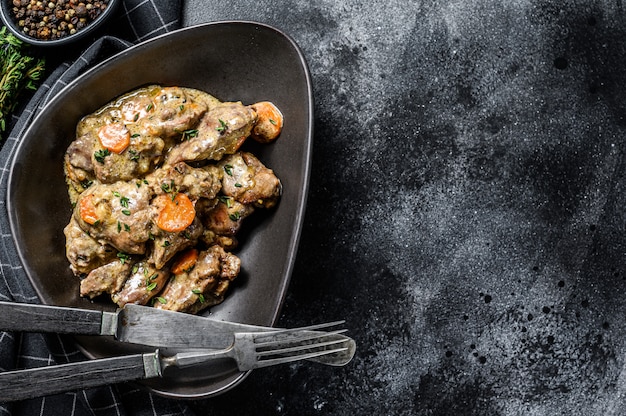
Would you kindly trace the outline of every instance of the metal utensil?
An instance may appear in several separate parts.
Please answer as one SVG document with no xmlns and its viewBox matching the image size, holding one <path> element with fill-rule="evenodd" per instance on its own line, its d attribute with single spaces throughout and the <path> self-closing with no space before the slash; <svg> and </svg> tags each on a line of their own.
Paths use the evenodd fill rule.
<svg viewBox="0 0 626 416">
<path fill-rule="evenodd" d="M 171 367 L 187 367 L 201 364 L 209 360 L 224 358 L 234 359 L 240 371 L 244 371 L 342 352 L 349 348 L 343 339 L 333 340 L 328 337 L 339 334 L 345 331 L 317 332 L 318 330 L 338 325 L 341 321 L 307 327 L 275 331 L 247 333 L 236 333 L 231 337 L 232 345 L 228 348 L 216 351 L 193 351 L 181 352 L 169 357 L 160 356 L 159 349 L 151 353 L 138 354 L 66 364 L 4 372 L 0 373 L 0 401 L 8 402 L 121 382 L 160 377 Z"/>
<path fill-rule="evenodd" d="M 0 302 L 0 330 L 9 331 L 57 333 L 80 335 L 106 335 L 113 336 L 120 341 L 157 347 L 180 348 L 224 348 L 232 344 L 232 333 L 237 332 L 263 332 L 276 330 L 275 328 L 214 320 L 209 318 L 177 312 L 162 310 L 151 307 L 129 304 L 115 312 L 100 311 L 65 307 L 7 302 Z"/>
<path fill-rule="evenodd" d="M 227 348 L 232 342 L 233 332 L 264 332 L 281 330 L 276 328 L 215 320 L 205 317 L 163 310 L 139 305 L 129 304 L 115 312 L 107 312 L 66 307 L 6 302 L 0 301 L 0 330 L 9 331 L 57 333 L 79 335 L 99 335 L 114 336 L 118 341 L 155 347 L 178 349 L 203 348 Z M 338 353 L 310 358 L 311 361 L 320 362 L 326 365 L 343 366 L 353 359 L 356 347 L 354 340 L 336 333 L 332 339 L 345 342 L 347 349 Z"/>
</svg>

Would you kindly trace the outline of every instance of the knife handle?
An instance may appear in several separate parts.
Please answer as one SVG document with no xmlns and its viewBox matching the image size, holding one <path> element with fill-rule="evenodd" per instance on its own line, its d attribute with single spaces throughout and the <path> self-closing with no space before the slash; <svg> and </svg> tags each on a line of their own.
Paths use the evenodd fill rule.
<svg viewBox="0 0 626 416">
<path fill-rule="evenodd" d="M 71 334 L 96 335 L 101 334 L 103 312 L 99 311 L 53 306 L 29 304 L 0 301 L 0 330 L 9 331 L 32 332 L 47 332 Z"/>
<path fill-rule="evenodd" d="M 154 353 L 138 354 L 85 361 L 67 364 L 55 365 L 19 370 L 0 372 L 0 403 L 23 400 L 60 393 L 112 384 L 121 382 L 137 380 L 159 376 L 161 371 L 158 351 Z"/>
</svg>

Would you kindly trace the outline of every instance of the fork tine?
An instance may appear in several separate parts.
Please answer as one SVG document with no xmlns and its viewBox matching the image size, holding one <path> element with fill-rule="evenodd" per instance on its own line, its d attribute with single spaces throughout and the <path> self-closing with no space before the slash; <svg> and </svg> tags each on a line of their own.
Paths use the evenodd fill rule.
<svg viewBox="0 0 626 416">
<path fill-rule="evenodd" d="M 290 335 L 296 333 L 308 331 L 314 331 L 324 329 L 343 324 L 345 320 L 331 322 L 318 324 L 302 327 L 287 329 L 281 329 L 265 332 L 257 332 L 254 336 L 255 342 L 265 342 L 264 339 L 274 340 L 276 336 L 285 336 Z"/>
<path fill-rule="evenodd" d="M 312 350 L 317 350 L 322 347 L 325 347 L 338 344 L 342 344 L 348 341 L 346 340 L 348 339 L 343 338 L 334 340 L 309 344 L 303 344 L 287 347 L 268 350 L 260 351 L 256 352 L 257 357 L 261 357 L 284 354 L 303 351 Z"/>
<path fill-rule="evenodd" d="M 313 352 L 305 354 L 283 357 L 271 359 L 260 360 L 255 362 L 255 368 L 259 368 L 302 360 L 333 354 L 346 351 L 348 350 L 347 346 L 342 348 L 338 348 Z"/>
<path fill-rule="evenodd" d="M 302 335 L 298 333 L 289 334 L 294 336 L 292 337 L 279 337 L 283 334 L 278 334 L 270 340 L 259 342 L 255 338 L 255 345 L 257 349 L 264 348 L 271 348 L 274 346 L 284 344 L 296 344 L 311 341 L 345 333 L 348 329 L 342 329 L 333 331 L 325 332 L 303 331 Z M 309 345 L 314 345 L 314 343 L 309 343 Z"/>
</svg>

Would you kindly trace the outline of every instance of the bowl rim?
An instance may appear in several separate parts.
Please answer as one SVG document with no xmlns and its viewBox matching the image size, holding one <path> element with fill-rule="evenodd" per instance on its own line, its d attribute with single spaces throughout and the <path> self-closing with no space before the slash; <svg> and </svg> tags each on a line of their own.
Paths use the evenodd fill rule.
<svg viewBox="0 0 626 416">
<path fill-rule="evenodd" d="M 0 0 L 0 19 L 5 27 L 16 37 L 25 43 L 36 46 L 43 47 L 51 47 L 65 45 L 76 42 L 83 39 L 93 32 L 100 28 L 110 17 L 114 15 L 118 6 L 122 0 L 109 0 L 108 4 L 104 11 L 97 18 L 82 29 L 71 35 L 66 36 L 62 38 L 51 40 L 41 40 L 27 35 L 18 29 L 10 10 L 12 6 L 9 0 Z"/>
</svg>

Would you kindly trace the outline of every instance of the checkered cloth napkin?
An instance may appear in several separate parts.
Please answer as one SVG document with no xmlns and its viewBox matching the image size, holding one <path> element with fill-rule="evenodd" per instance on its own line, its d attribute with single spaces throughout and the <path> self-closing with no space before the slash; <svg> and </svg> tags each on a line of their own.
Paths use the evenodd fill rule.
<svg viewBox="0 0 626 416">
<path fill-rule="evenodd" d="M 139 41 L 180 28 L 181 0 L 124 0 L 119 12 L 118 21 L 110 25 L 113 29 L 110 36 L 105 36 L 97 41 L 78 56 L 69 57 L 68 61 L 53 69 L 48 69 L 49 77 L 37 91 L 31 100 L 12 122 L 13 127 L 0 152 L 0 243 L 0 300 L 28 303 L 40 302 L 21 265 L 12 238 L 6 213 L 5 197 L 7 188 L 8 171 L 19 138 L 35 115 L 51 97 L 68 83 L 93 65 Z M 151 415 L 155 416 L 192 415 L 192 411 L 183 402 L 171 400 L 150 394 L 131 385 L 122 384 L 112 386 L 56 395 L 27 401 L 3 404 L 0 388 L 0 416 L 8 415 L 99 416 Z M 63 336 L 26 333 L 14 333 L 0 332 L 0 371 L 86 360 L 70 340 Z"/>
</svg>

